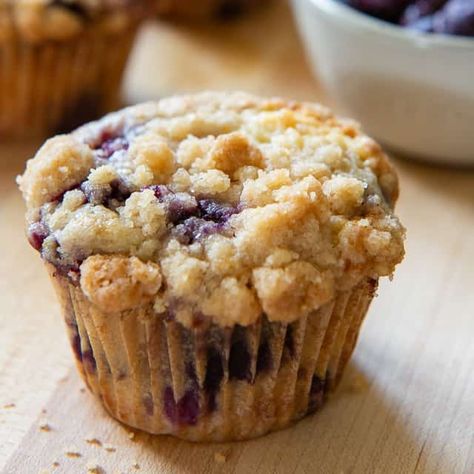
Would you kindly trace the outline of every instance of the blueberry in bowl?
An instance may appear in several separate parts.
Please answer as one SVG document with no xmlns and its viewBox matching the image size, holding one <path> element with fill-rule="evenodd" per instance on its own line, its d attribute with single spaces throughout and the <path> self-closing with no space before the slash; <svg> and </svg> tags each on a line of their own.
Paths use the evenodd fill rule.
<svg viewBox="0 0 474 474">
<path fill-rule="evenodd" d="M 292 4 L 308 58 L 318 79 L 334 99 L 340 110 L 357 118 L 371 134 L 393 151 L 407 157 L 429 162 L 466 166 L 474 165 L 474 136 L 471 125 L 474 119 L 474 2 L 469 0 L 294 0 Z"/>
<path fill-rule="evenodd" d="M 474 0 L 345 0 L 346 4 L 361 12 L 386 21 L 419 31 L 464 36 L 474 36 Z"/>
</svg>

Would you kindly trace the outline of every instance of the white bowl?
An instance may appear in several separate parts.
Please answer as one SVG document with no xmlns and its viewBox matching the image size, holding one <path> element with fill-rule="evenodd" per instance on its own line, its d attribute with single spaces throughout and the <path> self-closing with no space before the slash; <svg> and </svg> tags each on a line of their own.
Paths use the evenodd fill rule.
<svg viewBox="0 0 474 474">
<path fill-rule="evenodd" d="M 431 161 L 454 164 L 474 164 L 474 39 L 461 37 L 417 33 L 370 17 L 334 0 L 292 0 L 295 14 L 312 65 L 322 83 L 344 111 L 360 121 L 366 130 L 383 144 L 399 153 Z"/>
</svg>

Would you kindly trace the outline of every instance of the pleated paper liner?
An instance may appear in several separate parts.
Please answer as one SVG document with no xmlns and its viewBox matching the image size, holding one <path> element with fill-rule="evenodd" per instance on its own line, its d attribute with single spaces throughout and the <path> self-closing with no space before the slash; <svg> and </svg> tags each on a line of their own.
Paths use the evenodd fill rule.
<svg viewBox="0 0 474 474">
<path fill-rule="evenodd" d="M 85 34 L 74 40 L 54 42 L 50 41 L 39 44 L 30 44 L 16 40 L 6 41 L 0 44 L 0 137 L 17 138 L 39 138 L 58 132 L 68 131 L 85 122 L 96 118 L 118 107 L 121 82 L 127 59 L 131 50 L 138 26 L 137 24 L 120 33 L 110 34 Z"/>
<path fill-rule="evenodd" d="M 353 350 L 360 327 L 376 288 L 377 280 L 366 280 L 350 291 L 339 293 L 335 299 L 309 315 L 290 324 L 271 322 L 263 315 L 257 323 L 247 327 L 237 326 L 225 329 L 212 325 L 205 329 L 188 329 L 170 318 L 154 314 L 151 306 L 118 313 L 104 313 L 91 304 L 78 286 L 71 284 L 66 277 L 55 275 L 54 268 L 48 265 L 60 299 L 73 348 L 81 375 L 92 392 L 99 397 L 110 414 L 128 425 L 155 434 L 164 433 L 195 441 L 220 441 L 252 438 L 286 426 L 321 407 L 328 391 L 336 387 Z"/>
</svg>

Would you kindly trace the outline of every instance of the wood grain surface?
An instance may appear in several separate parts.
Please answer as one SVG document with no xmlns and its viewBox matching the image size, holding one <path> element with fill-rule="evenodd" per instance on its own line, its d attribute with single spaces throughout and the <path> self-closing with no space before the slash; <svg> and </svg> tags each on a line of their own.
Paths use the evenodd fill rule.
<svg viewBox="0 0 474 474">
<path fill-rule="evenodd" d="M 23 232 L 23 205 L 14 180 L 39 143 L 0 146 L 0 472 L 9 474 L 52 473 L 86 473 L 90 467 L 101 473 L 373 473 L 474 473 L 474 172 L 439 169 L 395 158 L 401 179 L 401 197 L 397 212 L 408 229 L 407 256 L 392 282 L 384 281 L 367 318 L 356 351 L 339 390 L 319 413 L 288 429 L 253 441 L 224 444 L 193 444 L 165 437 L 135 433 L 109 418 L 77 377 L 53 292 L 40 259 L 28 245 Z M 329 102 L 308 71 L 287 6 L 283 3 L 232 24 L 192 26 L 152 23 L 142 33 L 126 80 L 126 98 L 131 102 L 153 98 L 179 91 L 238 88 L 254 92 Z"/>
</svg>

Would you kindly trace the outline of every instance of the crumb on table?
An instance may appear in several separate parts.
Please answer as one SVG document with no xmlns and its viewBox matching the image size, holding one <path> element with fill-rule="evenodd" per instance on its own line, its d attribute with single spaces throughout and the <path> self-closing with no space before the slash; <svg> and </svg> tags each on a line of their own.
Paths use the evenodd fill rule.
<svg viewBox="0 0 474 474">
<path fill-rule="evenodd" d="M 227 460 L 227 459 L 226 455 L 220 452 L 216 452 L 215 454 L 214 452 L 214 461 L 219 464 L 224 464 Z"/>
<path fill-rule="evenodd" d="M 100 440 L 93 436 L 89 436 L 84 440 L 89 444 L 98 446 L 102 446 L 102 442 Z"/>
<path fill-rule="evenodd" d="M 100 467 L 96 461 L 89 461 L 87 464 L 87 473 L 90 474 L 101 474 L 104 472 L 102 468 Z"/>
<path fill-rule="evenodd" d="M 49 432 L 52 430 L 51 426 L 48 422 L 44 421 L 41 421 L 39 425 L 39 430 L 43 432 Z"/>
<path fill-rule="evenodd" d="M 73 447 L 71 447 L 65 450 L 66 457 L 67 456 L 71 458 L 77 458 L 81 457 L 81 453 L 76 449 Z"/>
</svg>

